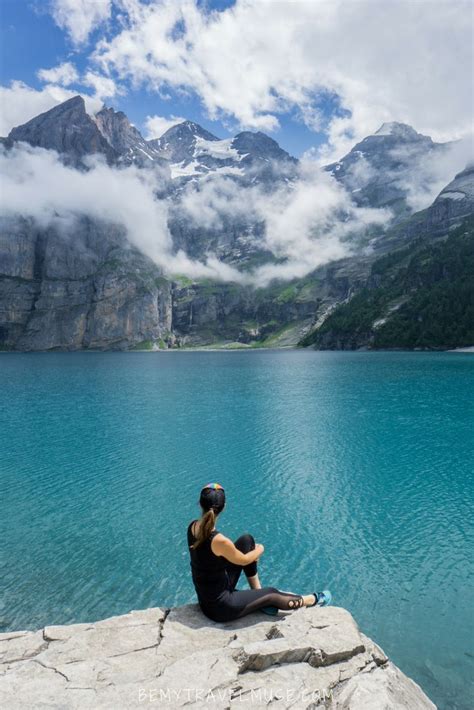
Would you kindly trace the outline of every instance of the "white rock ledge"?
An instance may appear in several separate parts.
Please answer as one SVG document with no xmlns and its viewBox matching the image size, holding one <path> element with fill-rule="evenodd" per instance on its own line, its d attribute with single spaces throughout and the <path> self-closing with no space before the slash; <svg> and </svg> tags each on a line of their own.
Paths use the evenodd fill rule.
<svg viewBox="0 0 474 710">
<path fill-rule="evenodd" d="M 169 609 L 152 608 L 96 622 L 64 626 L 50 626 L 35 632 L 23 631 L 0 634 L 0 707 L 12 710 L 19 708 L 62 708 L 120 709 L 152 707 L 161 708 L 259 708 L 263 707 L 304 709 L 323 708 L 342 710 L 431 710 L 435 707 L 418 685 L 403 674 L 372 641 L 361 633 L 351 615 L 342 608 L 308 608 L 271 617 L 256 613 L 234 622 L 219 625 L 207 619 L 195 604 Z"/>
</svg>

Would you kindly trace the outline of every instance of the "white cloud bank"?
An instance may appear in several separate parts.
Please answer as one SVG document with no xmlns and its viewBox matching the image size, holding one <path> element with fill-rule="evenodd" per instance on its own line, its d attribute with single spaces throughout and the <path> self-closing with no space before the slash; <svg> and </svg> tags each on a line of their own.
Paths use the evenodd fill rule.
<svg viewBox="0 0 474 710">
<path fill-rule="evenodd" d="M 357 247 L 355 242 L 349 242 L 348 237 L 362 232 L 370 226 L 386 227 L 392 215 L 389 210 L 357 207 L 341 184 L 317 166 L 314 161 L 303 161 L 300 166 L 298 180 L 291 184 L 283 184 L 271 194 L 260 186 L 240 187 L 230 178 L 218 175 L 200 179 L 199 183 L 189 182 L 183 193 L 177 207 L 192 224 L 208 229 L 225 229 L 225 220 L 240 220 L 247 223 L 260 223 L 265 226 L 258 247 L 270 252 L 283 262 L 264 265 L 254 270 L 251 275 L 252 282 L 259 285 L 267 285 L 273 278 L 286 280 L 303 276 L 322 264 L 347 256 Z"/>
<path fill-rule="evenodd" d="M 171 87 L 197 92 L 211 118 L 231 116 L 243 126 L 270 131 L 278 126 L 278 112 L 296 108 L 307 125 L 327 130 L 328 142 L 320 157 L 326 162 L 339 158 L 358 140 L 375 131 L 383 122 L 395 120 L 408 123 L 438 141 L 460 137 L 470 130 L 472 115 L 472 70 L 473 48 L 470 22 L 471 0 L 398 0 L 389 2 L 332 0 L 300 0 L 273 2 L 269 0 L 241 0 L 223 12 L 210 12 L 193 0 L 119 0 L 127 23 L 113 38 L 99 41 L 93 58 L 104 70 L 123 80 L 128 79 L 134 87 L 142 85 L 159 92 Z M 325 127 L 319 101 L 328 92 L 338 95 L 341 106 L 351 115 L 328 117 Z"/>
<path fill-rule="evenodd" d="M 123 226 L 130 241 L 165 270 L 172 272 L 182 271 L 191 275 L 212 277 L 216 276 L 214 269 L 203 264 L 195 264 L 182 253 L 172 255 L 172 240 L 167 225 L 167 202 L 154 199 L 154 191 L 159 185 L 162 173 L 135 168 L 115 169 L 108 166 L 100 156 L 90 157 L 88 173 L 63 165 L 57 153 L 21 143 L 9 151 L 2 150 L 0 154 L 0 177 L 2 182 L 0 213 L 8 216 L 19 215 L 33 218 L 42 229 L 52 225 L 72 227 L 74 219 L 83 215 Z"/>
<path fill-rule="evenodd" d="M 124 93 L 122 88 L 118 86 L 112 79 L 88 70 L 85 74 L 80 83 L 85 86 L 93 88 L 94 92 L 93 98 L 101 101 L 107 98 L 111 98 L 117 95 Z"/>
<path fill-rule="evenodd" d="M 267 285 L 273 278 L 288 279 L 305 275 L 321 264 L 347 255 L 351 251 L 345 239 L 352 230 L 372 224 L 384 224 L 388 216 L 385 210 L 356 209 L 340 185 L 313 165 L 304 166 L 300 182 L 291 188 L 285 187 L 269 196 L 256 187 L 239 193 L 237 185 L 221 178 L 208 182 L 203 190 L 187 193 L 182 205 L 193 224 L 198 226 L 207 220 L 207 227 L 217 224 L 224 209 L 226 216 L 239 217 L 245 204 L 245 214 L 264 222 L 265 228 L 261 246 L 285 262 L 261 266 L 251 272 L 243 273 L 219 260 L 214 254 L 208 254 L 204 261 L 193 260 L 182 251 L 174 252 L 172 238 L 168 227 L 169 201 L 155 199 L 155 191 L 161 187 L 161 171 L 141 170 L 133 166 L 121 169 L 109 167 L 100 156 L 90 157 L 88 173 L 63 165 L 57 153 L 20 143 L 9 151 L 0 150 L 0 178 L 2 182 L 0 201 L 0 214 L 28 216 L 35 219 L 43 229 L 52 224 L 71 226 L 75 218 L 83 215 L 121 225 L 125 228 L 129 240 L 168 274 L 182 273 L 192 278 L 202 277 L 258 286 Z M 233 202 L 222 198 L 222 191 L 236 195 Z"/>
</svg>

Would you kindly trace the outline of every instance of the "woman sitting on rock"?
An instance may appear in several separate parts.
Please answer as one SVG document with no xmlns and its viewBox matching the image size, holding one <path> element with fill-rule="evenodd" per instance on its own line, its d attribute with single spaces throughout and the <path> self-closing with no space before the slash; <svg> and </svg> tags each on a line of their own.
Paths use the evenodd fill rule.
<svg viewBox="0 0 474 710">
<path fill-rule="evenodd" d="M 187 531 L 188 545 L 190 552 L 192 577 L 201 610 L 212 620 L 221 622 L 233 620 L 258 610 L 274 615 L 280 610 L 292 610 L 305 606 L 325 606 L 331 602 L 331 594 L 327 590 L 320 592 L 302 595 L 279 591 L 276 587 L 261 587 L 257 570 L 257 561 L 264 551 L 263 544 L 256 544 L 254 538 L 248 533 L 240 536 L 234 543 L 215 528 L 217 518 L 225 506 L 225 491 L 219 483 L 208 483 L 201 491 L 199 502 L 202 510 L 201 518 L 190 523 Z M 242 570 L 246 575 L 250 590 L 240 590 L 235 589 Z"/>
</svg>

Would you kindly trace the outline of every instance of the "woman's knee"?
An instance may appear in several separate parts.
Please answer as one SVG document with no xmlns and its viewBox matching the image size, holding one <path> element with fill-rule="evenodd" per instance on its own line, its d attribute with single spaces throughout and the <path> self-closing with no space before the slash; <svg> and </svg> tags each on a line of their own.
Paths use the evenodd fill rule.
<svg viewBox="0 0 474 710">
<path fill-rule="evenodd" d="M 253 536 L 249 533 L 245 533 L 236 540 L 235 545 L 240 551 L 245 552 L 255 549 L 255 540 Z"/>
</svg>

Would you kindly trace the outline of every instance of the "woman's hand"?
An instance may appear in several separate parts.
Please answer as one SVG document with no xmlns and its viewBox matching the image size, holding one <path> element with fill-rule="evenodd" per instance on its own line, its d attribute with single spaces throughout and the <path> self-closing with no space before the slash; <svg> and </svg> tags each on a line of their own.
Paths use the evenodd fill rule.
<svg viewBox="0 0 474 710">
<path fill-rule="evenodd" d="M 255 551 L 258 553 L 256 559 L 258 559 L 264 552 L 264 548 L 263 544 L 258 543 L 258 544 L 256 543 L 255 547 Z"/>
</svg>

